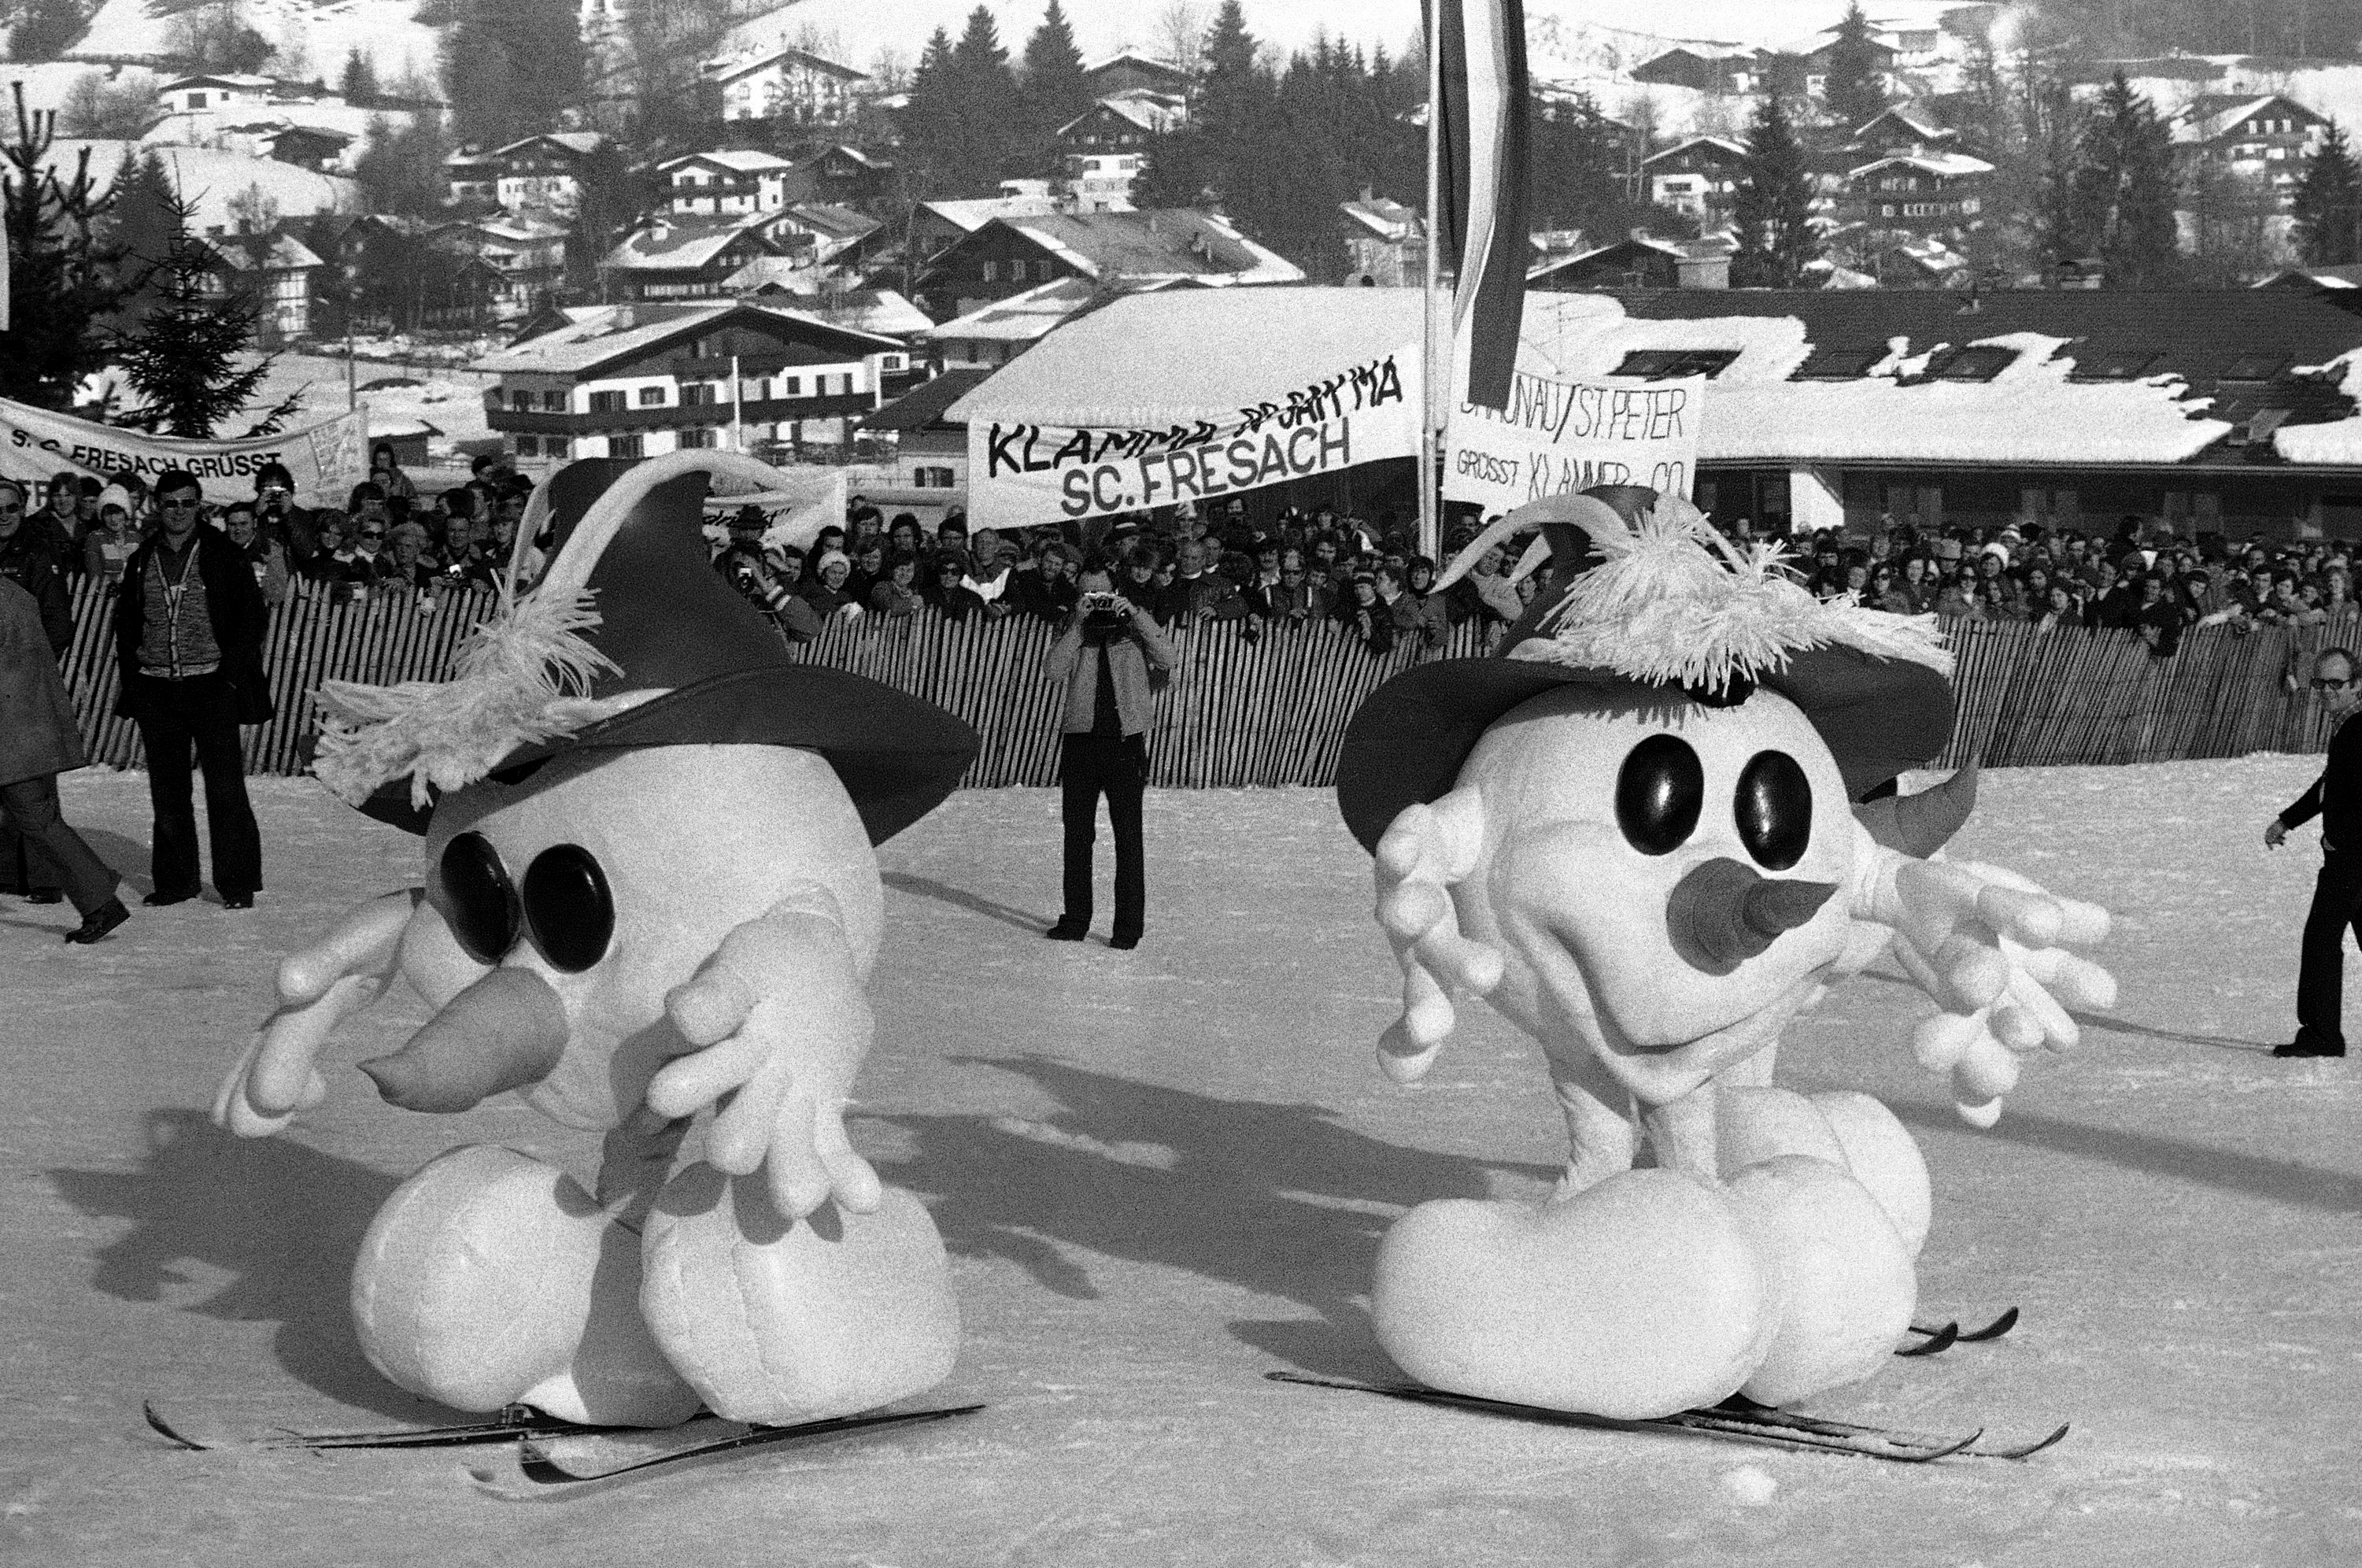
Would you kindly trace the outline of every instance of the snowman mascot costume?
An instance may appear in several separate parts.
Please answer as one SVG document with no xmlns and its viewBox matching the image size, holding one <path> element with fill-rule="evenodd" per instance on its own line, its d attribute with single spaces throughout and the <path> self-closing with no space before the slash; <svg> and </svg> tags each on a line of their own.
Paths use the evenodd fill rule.
<svg viewBox="0 0 2362 1568">
<path fill-rule="evenodd" d="M 1381 1065 L 1399 1082 L 1424 1075 L 1452 1029 L 1454 992 L 1478 994 L 1542 1044 L 1571 1141 L 1567 1169 L 1550 1202 L 1430 1201 L 1400 1219 L 1382 1245 L 1372 1303 L 1379 1341 L 1406 1371 L 1438 1390 L 1617 1419 L 1653 1419 L 1734 1396 L 1782 1406 L 1870 1375 L 1908 1330 L 1929 1213 L 1928 1176 L 1915 1143 L 1885 1107 L 1860 1093 L 1801 1095 L 1772 1087 L 1774 1047 L 1789 1021 L 1889 948 L 1941 1010 L 1914 1040 L 1922 1064 L 1948 1074 L 1963 1116 L 1990 1126 L 2026 1050 L 2075 1043 L 2067 1006 L 2111 1006 L 2113 980 L 2068 949 L 2104 936 L 2107 914 L 1997 869 L 1930 858 L 1968 814 L 1973 778 L 1898 800 L 1892 781 L 1942 750 L 1953 723 L 1949 667 L 1932 623 L 1815 599 L 1785 574 L 1772 547 L 1733 547 L 1684 500 L 1618 485 L 1538 501 L 1498 523 L 1454 562 L 1455 569 L 1510 532 L 1539 525 L 1551 551 L 1553 580 L 1493 657 L 1418 665 L 1374 691 L 1352 720 L 1340 761 L 1339 803 L 1349 828 L 1374 856 L 1378 915 L 1404 969 L 1404 1013 L 1380 1041 Z"/>
<path fill-rule="evenodd" d="M 460 650 L 455 681 L 383 689 L 331 685 L 316 773 L 352 803 L 424 835 L 425 886 L 370 901 L 278 969 L 278 1008 L 221 1087 L 215 1119 L 244 1137 L 270 1135 L 326 1094 L 314 1057 L 331 1032 L 400 974 L 437 1010 L 403 1046 L 361 1067 L 397 1107 L 453 1113 L 508 1089 L 563 1125 L 604 1135 L 595 1191 L 543 1162 L 495 1146 L 453 1149 L 406 1180 L 375 1217 L 354 1270 L 351 1304 L 364 1353 L 396 1385 L 465 1411 L 524 1404 L 579 1423 L 660 1427 L 704 1408 L 735 1419 L 778 1426 L 865 1410 L 932 1386 L 950 1372 L 959 1331 L 942 1242 L 922 1205 L 882 1183 L 847 1140 L 844 1112 L 873 1028 L 865 991 L 881 936 L 882 896 L 873 846 L 924 815 L 953 789 L 977 747 L 973 732 L 935 706 L 850 674 L 793 661 L 756 612 L 709 569 L 701 515 L 711 480 L 766 490 L 778 475 L 734 454 L 698 451 L 636 465 L 584 461 L 560 470 L 537 496 L 498 612 Z M 702 1157 L 676 1171 L 679 1151 L 703 1111 Z"/>
</svg>

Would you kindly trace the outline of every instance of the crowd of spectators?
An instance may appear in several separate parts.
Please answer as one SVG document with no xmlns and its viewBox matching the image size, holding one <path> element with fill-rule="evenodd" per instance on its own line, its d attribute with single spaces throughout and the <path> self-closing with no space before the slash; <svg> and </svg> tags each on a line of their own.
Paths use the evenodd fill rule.
<svg viewBox="0 0 2362 1568">
<path fill-rule="evenodd" d="M 824 527 L 808 548 L 764 544 L 773 520 L 751 506 L 731 520 L 730 541 L 714 558 L 717 568 L 769 613 L 790 639 L 808 640 L 833 617 L 906 617 L 927 611 L 955 621 L 1030 616 L 1061 624 L 1076 605 L 1082 563 L 1093 553 L 1109 558 L 1118 590 L 1167 628 L 1203 622 L 1236 624 L 1239 635 L 1252 640 L 1274 625 L 1332 623 L 1375 653 L 1407 642 L 1439 647 L 1450 628 L 1473 619 L 1498 625 L 1515 620 L 1533 596 L 1534 580 L 1512 583 L 1510 547 L 1493 549 L 1462 580 L 1437 593 L 1438 565 L 1406 542 L 1392 513 L 1374 525 L 1328 507 L 1283 509 L 1266 521 L 1252 520 L 1242 501 L 1220 511 L 1182 508 L 1153 520 L 1140 516 L 1002 535 L 989 527 L 970 531 L 955 511 L 930 536 L 909 512 L 890 518 L 855 497 L 844 526 Z"/>
<path fill-rule="evenodd" d="M 2134 631 L 2162 658 L 2175 654 L 2187 632 L 2219 626 L 2239 635 L 2258 626 L 2329 624 L 2356 615 L 2353 554 L 2344 544 L 2323 540 L 2231 542 L 2214 535 L 2197 539 L 2159 534 L 2141 518 L 2126 516 L 2110 535 L 2017 525 L 1926 531 L 1884 520 L 1861 539 L 1825 531 L 1798 551 L 1796 566 L 1821 597 L 1852 592 L 1866 605 L 1902 613 L 1934 613 L 1944 619 Z"/>
<path fill-rule="evenodd" d="M 328 584 L 338 601 L 365 602 L 374 596 L 409 593 L 427 608 L 445 590 L 493 587 L 503 570 L 533 487 L 498 458 L 478 458 L 468 483 L 426 494 L 402 469 L 390 445 L 374 447 L 370 477 L 350 488 L 342 509 L 298 505 L 292 476 L 282 465 L 268 464 L 255 473 L 251 494 L 216 493 L 204 498 L 203 522 L 225 533 L 246 557 L 270 606 L 283 602 L 296 579 Z M 112 583 L 157 522 L 154 497 L 138 474 L 126 474 L 108 481 L 61 470 L 42 488 L 42 498 L 0 550 L 42 557 L 64 583 L 87 576 Z"/>
</svg>

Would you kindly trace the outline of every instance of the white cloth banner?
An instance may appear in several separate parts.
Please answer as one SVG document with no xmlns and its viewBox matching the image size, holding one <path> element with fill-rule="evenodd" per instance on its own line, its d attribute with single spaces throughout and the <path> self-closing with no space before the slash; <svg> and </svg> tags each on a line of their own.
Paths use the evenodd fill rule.
<svg viewBox="0 0 2362 1568">
<path fill-rule="evenodd" d="M 200 440 L 156 436 L 100 425 L 0 398 L 0 475 L 34 485 L 38 506 L 53 474 L 69 469 L 106 480 L 132 472 L 151 484 L 161 470 L 179 468 L 195 476 L 211 500 L 253 496 L 252 475 L 264 465 L 278 462 L 291 470 L 299 497 L 315 496 L 341 508 L 349 487 L 368 475 L 366 410 L 356 410 L 270 436 Z"/>
<path fill-rule="evenodd" d="M 1200 420 L 1163 429 L 1050 426 L 988 421 L 969 425 L 968 497 L 970 527 L 1014 528 L 1192 502 L 1203 504 L 1235 492 L 1332 472 L 1359 464 L 1417 456 L 1419 421 L 1416 349 L 1406 349 L 1240 410 L 1234 421 Z"/>
<path fill-rule="evenodd" d="M 1498 411 L 1463 403 L 1455 406 L 1445 431 L 1442 493 L 1447 500 L 1480 503 L 1488 514 L 1506 513 L 1534 499 L 1607 484 L 1638 484 L 1689 498 L 1694 480 L 1705 377 L 1651 381 L 1565 381 L 1521 369 L 1516 373 L 1507 409 Z"/>
</svg>

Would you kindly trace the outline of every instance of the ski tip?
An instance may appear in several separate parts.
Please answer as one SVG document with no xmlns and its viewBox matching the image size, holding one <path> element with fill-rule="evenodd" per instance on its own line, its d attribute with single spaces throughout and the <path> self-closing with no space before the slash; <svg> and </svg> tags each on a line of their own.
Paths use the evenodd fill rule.
<svg viewBox="0 0 2362 1568">
<path fill-rule="evenodd" d="M 1950 1322 L 1933 1331 L 1914 1328 L 1913 1331 L 1929 1333 L 1929 1337 L 1918 1345 L 1898 1348 L 1893 1352 L 1894 1355 L 1904 1357 L 1920 1357 L 1937 1354 L 1949 1349 L 1962 1338 L 1958 1322 Z"/>
<path fill-rule="evenodd" d="M 2034 1442 L 2011 1449 L 1979 1450 L 1980 1455 L 2016 1461 L 2023 1461 L 2054 1446 L 2065 1439 L 2070 1429 L 2070 1423 L 2062 1423 L 2054 1430 Z"/>
<path fill-rule="evenodd" d="M 194 1452 L 208 1452 L 210 1445 L 196 1441 L 185 1435 L 168 1423 L 150 1402 L 143 1401 L 142 1409 L 147 1425 L 153 1430 L 181 1449 Z"/>
<path fill-rule="evenodd" d="M 1992 1322 L 1973 1331 L 1961 1333 L 1959 1337 L 1962 1342 L 1978 1342 L 1997 1339 L 2009 1332 L 2017 1323 L 2019 1317 L 2019 1308 L 2012 1306 Z"/>
<path fill-rule="evenodd" d="M 1968 1451 L 1983 1436 L 1983 1429 L 1979 1429 L 1957 1441 L 1922 1452 L 1898 1457 L 1906 1463 L 1929 1463 Z"/>
</svg>

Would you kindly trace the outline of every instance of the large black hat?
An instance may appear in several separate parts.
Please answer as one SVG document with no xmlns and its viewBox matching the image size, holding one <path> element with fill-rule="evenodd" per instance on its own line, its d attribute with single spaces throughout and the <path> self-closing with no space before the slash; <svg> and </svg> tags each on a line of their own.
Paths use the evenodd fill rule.
<svg viewBox="0 0 2362 1568">
<path fill-rule="evenodd" d="M 323 692 L 323 706 L 342 720 L 325 734 L 315 771 L 370 814 L 423 834 L 436 794 L 493 774 L 529 787 L 535 765 L 561 755 L 679 745 L 768 745 L 812 749 L 831 762 L 875 845 L 921 819 L 955 789 L 979 745 L 974 730 L 941 707 L 866 678 L 795 658 L 760 613 L 710 566 L 701 513 L 713 470 L 754 466 L 731 455 L 701 452 L 645 466 L 593 459 L 562 469 L 550 482 L 552 554 L 538 584 L 477 633 L 461 654 L 459 678 L 443 688 L 367 689 L 337 686 Z"/>
<path fill-rule="evenodd" d="M 1345 735 L 1337 775 L 1338 806 L 1354 837 L 1371 852 L 1401 810 L 1447 795 L 1478 741 L 1495 722 L 1540 693 L 1569 683 L 1661 695 L 1669 705 L 1731 703 L 1759 685 L 1795 702 L 1829 748 L 1854 800 L 1934 758 L 1948 741 L 1955 715 L 1948 659 L 1937 647 L 1930 618 L 1889 615 L 1844 602 L 1825 606 L 1781 573 L 1769 552 L 1741 552 L 1723 542 L 1687 502 L 1637 486 L 1606 486 L 1530 502 L 1494 525 L 1488 536 L 1540 527 L 1552 548 L 1552 579 L 1491 657 L 1416 665 L 1381 686 L 1358 708 Z M 1461 555 L 1463 562 L 1493 542 L 1489 536 Z"/>
</svg>

